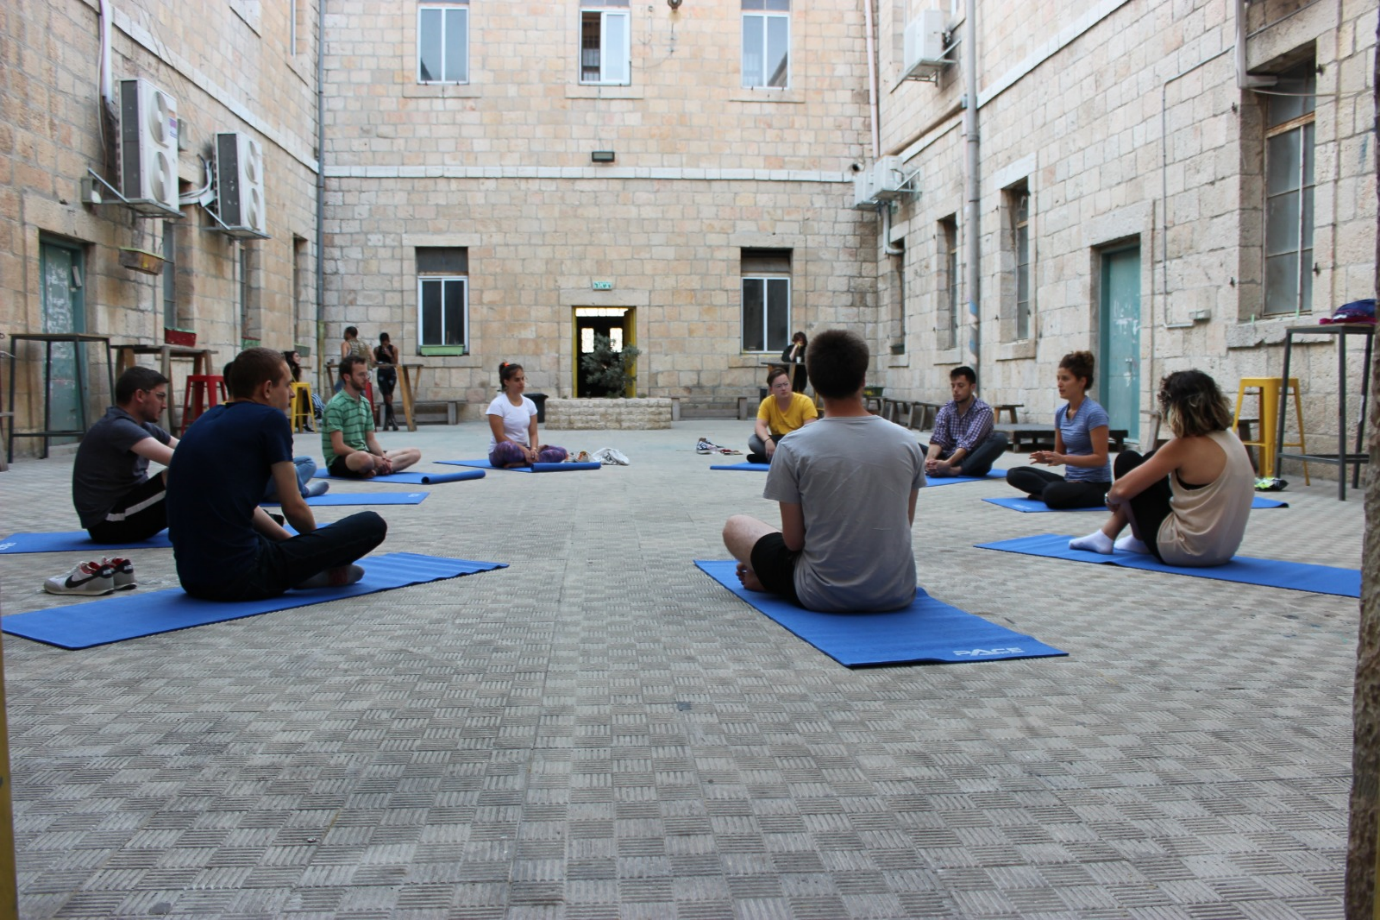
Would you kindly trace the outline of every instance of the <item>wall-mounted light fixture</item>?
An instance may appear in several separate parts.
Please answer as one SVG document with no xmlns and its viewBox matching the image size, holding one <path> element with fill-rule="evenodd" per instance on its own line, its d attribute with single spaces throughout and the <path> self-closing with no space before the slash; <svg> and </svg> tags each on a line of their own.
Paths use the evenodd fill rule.
<svg viewBox="0 0 1380 920">
<path fill-rule="evenodd" d="M 608 163 L 614 162 L 615 158 L 615 151 L 611 150 L 596 150 L 591 153 L 591 158 L 593 162 Z"/>
</svg>

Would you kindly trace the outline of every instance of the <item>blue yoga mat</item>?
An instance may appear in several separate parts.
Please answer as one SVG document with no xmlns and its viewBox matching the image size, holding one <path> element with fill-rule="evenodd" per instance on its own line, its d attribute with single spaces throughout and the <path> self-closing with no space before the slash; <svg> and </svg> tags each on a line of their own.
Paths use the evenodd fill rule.
<svg viewBox="0 0 1380 920">
<path fill-rule="evenodd" d="M 452 461 L 448 460 L 434 461 L 441 464 L 471 467 L 483 470 L 499 470 L 507 472 L 531 473 L 560 472 L 586 470 L 597 470 L 602 468 L 602 464 L 598 462 L 574 462 L 548 463 L 540 462 L 526 467 L 510 468 L 493 467 L 486 459 Z"/>
<path fill-rule="evenodd" d="M 453 472 L 437 472 L 421 473 L 409 471 L 376 476 L 365 479 L 354 477 L 334 477 L 322 469 L 313 478 L 329 479 L 338 481 L 359 482 L 419 484 L 436 484 L 484 478 L 485 472 L 477 470 L 468 470 Z"/>
<path fill-rule="evenodd" d="M 758 472 L 767 472 L 770 468 L 770 464 L 762 463 L 741 462 L 734 464 L 723 464 L 711 465 L 708 469 L 715 470 L 741 471 Z"/>
<path fill-rule="evenodd" d="M 109 555 L 112 549 L 140 549 L 171 548 L 171 543 L 166 530 L 143 542 L 126 542 L 114 544 L 102 544 L 92 541 L 87 530 L 64 532 L 46 532 L 16 533 L 0 540 L 0 554 L 19 554 L 61 552 L 89 552 L 99 555 Z"/>
<path fill-rule="evenodd" d="M 841 664 L 851 668 L 892 664 L 961 662 L 1063 656 L 1067 653 L 930 597 L 923 589 L 917 589 L 917 599 L 905 610 L 876 614 L 830 614 L 811 612 L 772 595 L 744 590 L 737 580 L 735 561 L 695 561 L 696 566 L 757 610 Z"/>
<path fill-rule="evenodd" d="M 332 492 L 327 494 L 306 498 L 307 505 L 317 507 L 387 505 L 411 505 L 420 504 L 430 494 L 426 492 L 410 492 L 338 493 Z M 263 505 L 279 506 L 280 502 L 262 502 Z"/>
<path fill-rule="evenodd" d="M 1339 596 L 1360 597 L 1360 571 L 1319 565 L 1237 556 L 1224 565 L 1200 568 L 1169 566 L 1150 555 L 1120 552 L 1108 555 L 1087 551 L 1068 549 L 1069 536 L 1045 534 L 1029 537 L 976 545 L 980 548 L 1074 561 L 1116 565 L 1149 571 Z"/>
<path fill-rule="evenodd" d="M 215 602 L 192 598 L 179 589 L 130 593 L 64 606 L 0 617 L 0 628 L 6 633 L 71 650 L 76 650 L 166 632 L 347 598 L 506 567 L 505 563 L 479 562 L 406 553 L 392 553 L 360 559 L 366 573 L 361 581 L 348 587 L 291 591 L 272 599 L 234 603 Z"/>
<path fill-rule="evenodd" d="M 1044 502 L 1032 499 L 1017 497 L 1002 497 L 998 498 L 984 498 L 983 501 L 1013 510 L 1025 513 L 1036 513 L 1051 512 L 1057 510 L 1049 508 Z M 1251 506 L 1252 510 L 1259 510 L 1288 507 L 1287 502 L 1255 496 Z M 1104 505 L 1085 507 L 1061 510 L 1076 512 L 1093 511 L 1107 512 Z"/>
</svg>

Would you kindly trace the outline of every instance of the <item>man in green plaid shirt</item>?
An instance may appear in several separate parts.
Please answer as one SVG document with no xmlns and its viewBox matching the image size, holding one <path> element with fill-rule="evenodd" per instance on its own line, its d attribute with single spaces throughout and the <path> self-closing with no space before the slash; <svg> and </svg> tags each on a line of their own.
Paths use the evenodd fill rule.
<svg viewBox="0 0 1380 920">
<path fill-rule="evenodd" d="M 328 470 L 333 477 L 366 478 L 402 471 L 420 460 L 420 449 L 410 447 L 385 452 L 376 439 L 372 407 L 363 396 L 368 380 L 368 368 L 365 359 L 352 354 L 342 359 L 339 370 L 343 388 L 326 405 L 321 428 L 323 449 Z"/>
</svg>

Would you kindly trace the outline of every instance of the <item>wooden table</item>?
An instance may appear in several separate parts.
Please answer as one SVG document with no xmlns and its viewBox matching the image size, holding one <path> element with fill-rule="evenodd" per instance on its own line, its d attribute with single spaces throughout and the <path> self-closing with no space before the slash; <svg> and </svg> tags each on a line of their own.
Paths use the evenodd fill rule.
<svg viewBox="0 0 1380 920">
<path fill-rule="evenodd" d="M 169 380 L 170 393 L 165 405 L 167 431 L 175 432 L 173 425 L 173 413 L 176 402 L 172 371 L 172 360 L 190 360 L 193 366 L 190 374 L 218 376 L 220 369 L 212 368 L 212 359 L 216 352 L 210 349 L 164 344 L 123 343 L 110 346 L 117 356 L 115 372 L 117 376 L 136 364 L 135 355 L 158 355 L 160 370 L 163 376 Z"/>
<path fill-rule="evenodd" d="M 404 363 L 396 365 L 399 370 L 399 380 L 402 397 L 405 420 L 409 431 L 416 431 L 417 427 L 414 417 L 414 409 L 415 397 L 411 372 L 416 371 L 418 386 L 420 382 L 420 377 L 423 367 L 421 363 L 411 364 Z"/>
<path fill-rule="evenodd" d="M 80 348 L 76 349 L 78 359 L 75 364 L 78 389 L 82 391 L 77 403 L 79 410 L 81 429 L 50 430 L 52 351 L 53 344 L 68 343 L 75 345 L 100 343 L 104 347 L 112 401 L 116 377 L 110 362 L 110 336 L 84 333 L 15 333 L 10 336 L 12 342 L 30 341 L 44 344 L 46 351 L 43 390 L 43 430 L 16 433 L 14 424 L 15 374 L 19 350 L 17 346 L 10 365 L 9 400 L 10 425 L 6 454 L 7 464 L 13 460 L 13 442 L 16 437 L 41 437 L 43 441 L 43 459 L 48 458 L 50 438 L 66 436 L 83 437 L 88 427 L 86 413 L 86 388 L 84 384 L 85 369 L 80 357 Z"/>
<path fill-rule="evenodd" d="M 1013 452 L 1054 449 L 1055 429 L 1052 424 L 1022 423 L 996 423 L 993 430 L 1005 433 L 1010 441 L 1010 448 Z M 1128 429 L 1109 429 L 1109 446 L 1111 450 L 1122 451 L 1129 433 Z"/>
</svg>

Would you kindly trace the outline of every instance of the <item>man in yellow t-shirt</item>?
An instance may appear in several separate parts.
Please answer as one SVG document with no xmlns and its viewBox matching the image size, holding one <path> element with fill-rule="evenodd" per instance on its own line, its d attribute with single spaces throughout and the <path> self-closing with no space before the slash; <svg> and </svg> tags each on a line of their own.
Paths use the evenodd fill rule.
<svg viewBox="0 0 1380 920">
<path fill-rule="evenodd" d="M 803 394 L 793 392 L 790 376 L 786 368 L 772 366 L 767 378 L 769 394 L 760 404 L 753 434 L 749 440 L 750 451 L 749 462 L 769 462 L 774 454 L 777 440 L 787 434 L 819 420 L 814 401 Z"/>
</svg>

